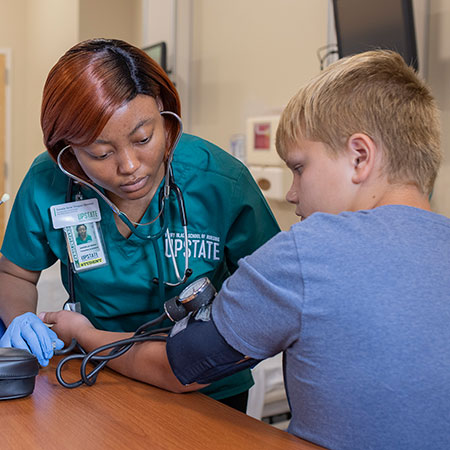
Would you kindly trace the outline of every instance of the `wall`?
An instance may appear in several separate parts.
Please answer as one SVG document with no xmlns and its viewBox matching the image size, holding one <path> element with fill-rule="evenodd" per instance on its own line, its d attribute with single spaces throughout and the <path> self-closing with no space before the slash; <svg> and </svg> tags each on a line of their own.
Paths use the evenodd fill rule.
<svg viewBox="0 0 450 450">
<path fill-rule="evenodd" d="M 12 88 L 11 123 L 11 159 L 9 171 L 10 194 L 14 197 L 27 170 L 34 157 L 44 150 L 40 125 L 40 107 L 43 86 L 49 70 L 64 52 L 80 40 L 95 37 L 115 37 L 126 40 L 139 46 L 142 38 L 141 19 L 141 0 L 135 0 L 54 0 L 0 0 L 0 48 L 11 49 L 12 61 L 11 84 Z M 11 208 L 12 201 L 6 205 Z"/>
<path fill-rule="evenodd" d="M 192 42 L 192 22 L 193 0 L 142 0 L 143 47 L 145 47 L 162 41 L 166 43 L 167 55 L 167 67 L 170 79 L 175 83 L 180 97 L 184 130 L 189 132 L 190 128 L 189 108 L 191 91 L 190 74 Z"/>
<path fill-rule="evenodd" d="M 25 141 L 25 145 L 20 148 L 21 164 L 17 166 L 15 158 L 13 162 L 15 167 L 15 177 L 14 184 L 18 187 L 24 172 L 23 162 L 28 166 L 37 154 L 45 150 L 42 139 L 42 132 L 40 126 L 40 112 L 43 87 L 49 71 L 63 53 L 70 47 L 75 44 L 78 38 L 78 1 L 68 0 L 28 0 L 26 12 L 26 34 L 27 38 L 25 56 L 26 63 L 25 67 L 26 79 L 25 87 L 26 103 L 26 132 L 22 131 L 20 138 L 14 140 L 18 143 Z"/>
<path fill-rule="evenodd" d="M 318 72 L 320 66 L 315 51 L 327 42 L 327 0 L 244 0 L 194 0 L 190 102 L 190 131 L 212 141 L 228 150 L 230 137 L 235 133 L 245 133 L 246 117 L 279 113 L 301 85 Z M 287 228 L 297 220 L 290 205 L 279 202 L 270 202 L 275 214 L 283 229 Z"/>
<path fill-rule="evenodd" d="M 11 55 L 11 69 L 8 77 L 11 90 L 11 105 L 9 113 L 11 114 L 11 128 L 9 129 L 11 146 L 10 151 L 12 155 L 17 155 L 21 153 L 21 149 L 24 147 L 26 135 L 26 123 L 22 120 L 26 115 L 26 96 L 23 88 L 26 84 L 26 46 L 27 42 L 26 29 L 26 23 L 24 19 L 26 15 L 26 2 L 9 0 L 0 0 L 0 48 L 9 50 Z M 11 181 L 17 179 L 23 175 L 17 168 L 17 164 L 10 164 L 8 168 L 10 193 L 15 192 L 17 184 Z M 12 202 L 10 201 L 3 207 L 10 208 Z"/>
<path fill-rule="evenodd" d="M 230 0 L 226 2 L 219 0 L 194 0 L 194 8 L 191 97 L 195 100 L 191 107 L 191 117 L 192 131 L 215 142 L 228 149 L 231 133 L 244 133 L 246 117 L 280 112 L 299 86 L 318 71 L 317 48 L 326 42 L 326 24 L 327 2 L 322 0 L 281 0 L 277 2 L 270 0 Z"/>
<path fill-rule="evenodd" d="M 78 2 L 74 0 L 0 0 L 0 47 L 11 49 L 12 63 L 10 78 L 12 103 L 11 108 L 11 159 L 8 169 L 9 173 L 10 195 L 14 196 L 29 165 L 36 155 L 43 151 L 42 136 L 39 125 L 42 88 L 48 71 L 63 51 L 76 42 L 78 34 Z M 11 208 L 12 201 L 6 205 Z"/>
<path fill-rule="evenodd" d="M 173 71 L 175 64 L 176 38 L 176 32 L 177 0 L 144 0 L 142 6 L 144 16 L 143 19 L 143 46 L 149 46 L 161 42 L 166 42 L 167 60 L 167 67 L 168 71 Z"/>
<path fill-rule="evenodd" d="M 142 25 L 141 27 L 142 4 L 141 0 L 79 0 L 79 41 L 94 38 L 114 38 L 124 40 L 132 44 L 140 47 L 142 42 Z"/>
<path fill-rule="evenodd" d="M 450 2 L 447 0 L 430 0 L 430 26 L 428 62 L 428 79 L 436 99 L 441 110 L 442 126 L 442 147 L 445 155 L 444 162 L 438 177 L 432 199 L 432 205 L 435 210 L 440 213 L 450 217 L 450 106 Z"/>
</svg>

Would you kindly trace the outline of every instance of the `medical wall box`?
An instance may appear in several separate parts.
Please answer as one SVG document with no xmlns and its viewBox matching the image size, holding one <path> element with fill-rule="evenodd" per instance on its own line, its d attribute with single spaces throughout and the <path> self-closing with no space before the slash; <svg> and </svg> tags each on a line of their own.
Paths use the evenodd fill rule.
<svg viewBox="0 0 450 450">
<path fill-rule="evenodd" d="M 291 183 L 292 177 L 284 162 L 277 153 L 275 143 L 276 133 L 279 121 L 279 116 L 274 115 L 268 116 L 252 117 L 247 119 L 246 130 L 246 163 L 252 175 L 266 198 L 270 200 L 284 201 L 287 192 Z"/>
<path fill-rule="evenodd" d="M 246 128 L 246 147 L 247 151 L 246 158 L 246 163 L 249 165 L 276 166 L 283 166 L 284 163 L 277 153 L 275 145 L 275 138 L 279 120 L 279 116 L 262 116 L 260 117 L 252 117 L 247 119 Z"/>
<path fill-rule="evenodd" d="M 0 348 L 0 400 L 14 399 L 28 396 L 33 392 L 35 384 L 35 379 L 39 370 L 39 366 L 36 356 L 27 351 L 20 348 Z"/>
<path fill-rule="evenodd" d="M 266 198 L 272 200 L 284 201 L 286 194 L 290 187 L 292 177 L 288 169 L 284 167 L 262 166 L 249 166 L 249 170 Z"/>
</svg>

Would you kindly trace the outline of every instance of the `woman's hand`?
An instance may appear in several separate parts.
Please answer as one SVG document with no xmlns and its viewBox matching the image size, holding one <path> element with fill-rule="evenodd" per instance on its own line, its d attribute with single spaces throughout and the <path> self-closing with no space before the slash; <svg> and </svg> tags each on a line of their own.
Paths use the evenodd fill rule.
<svg viewBox="0 0 450 450">
<path fill-rule="evenodd" d="M 94 329 L 94 328 L 90 321 L 84 316 L 76 312 L 63 310 L 55 312 L 41 312 L 38 316 L 44 323 L 52 325 L 52 329 L 58 336 L 62 340 L 67 344 L 71 343 L 72 337 L 79 341 L 78 336 L 82 335 L 87 330 Z"/>
</svg>

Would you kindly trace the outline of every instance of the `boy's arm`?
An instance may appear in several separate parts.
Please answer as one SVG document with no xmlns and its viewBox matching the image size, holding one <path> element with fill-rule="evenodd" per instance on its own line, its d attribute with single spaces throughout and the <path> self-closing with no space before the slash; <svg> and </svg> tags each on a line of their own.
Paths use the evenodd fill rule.
<svg viewBox="0 0 450 450">
<path fill-rule="evenodd" d="M 128 377 L 177 393 L 195 391 L 206 386 L 195 383 L 185 386 L 179 382 L 173 373 L 169 364 L 166 352 L 166 342 L 148 341 L 141 343 L 135 344 L 123 355 L 108 362 L 108 367 Z M 88 319 L 80 314 L 68 311 L 40 313 L 39 317 L 46 323 L 53 325 L 52 329 L 56 332 L 61 339 L 68 343 L 74 338 L 88 352 L 103 345 L 123 339 L 132 337 L 133 333 L 124 333 L 104 331 L 94 328 Z"/>
</svg>

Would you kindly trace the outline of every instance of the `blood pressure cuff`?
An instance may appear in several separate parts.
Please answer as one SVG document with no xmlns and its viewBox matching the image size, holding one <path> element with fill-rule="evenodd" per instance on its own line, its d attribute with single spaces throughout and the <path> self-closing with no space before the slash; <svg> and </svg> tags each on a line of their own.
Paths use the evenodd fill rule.
<svg viewBox="0 0 450 450">
<path fill-rule="evenodd" d="M 196 320 L 191 316 L 185 328 L 167 339 L 167 354 L 172 370 L 180 382 L 185 386 L 194 382 L 202 384 L 208 384 L 245 369 L 254 367 L 260 360 L 250 359 L 230 346 L 219 333 L 212 319 L 207 321 Z"/>
</svg>

